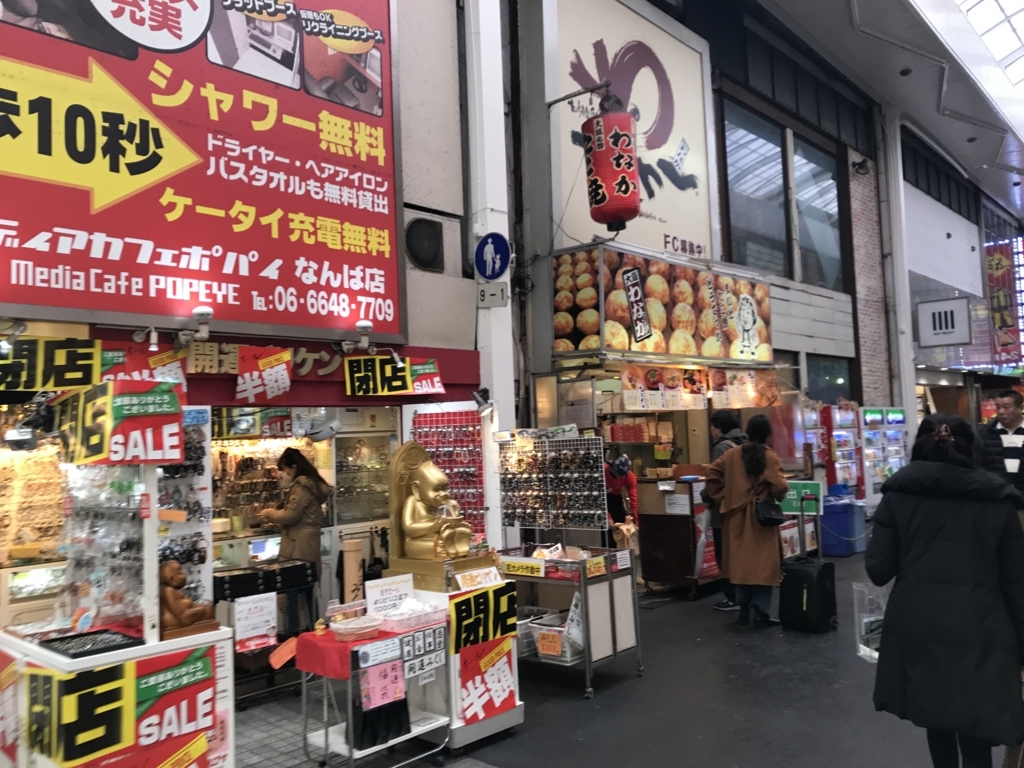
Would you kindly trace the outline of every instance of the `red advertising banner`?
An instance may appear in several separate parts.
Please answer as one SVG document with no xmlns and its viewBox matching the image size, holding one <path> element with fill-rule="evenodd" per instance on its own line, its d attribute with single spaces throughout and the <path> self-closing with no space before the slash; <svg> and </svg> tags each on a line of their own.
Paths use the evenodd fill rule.
<svg viewBox="0 0 1024 768">
<path fill-rule="evenodd" d="M 371 319 L 378 334 L 400 333 L 398 252 L 389 3 L 385 0 L 346 0 L 343 12 L 328 0 L 85 0 L 65 6 L 5 5 L 0 21 L 0 171 L 5 203 L 0 220 L 0 301 L 23 305 L 58 306 L 85 311 L 183 318 L 198 305 L 210 305 L 217 321 L 352 330 L 359 319 Z"/>
<path fill-rule="evenodd" d="M 211 646 L 88 670 L 70 675 L 30 664 L 25 672 L 27 694 L 20 716 L 32 726 L 26 729 L 29 751 L 62 768 L 134 767 L 138 766 L 208 768 L 212 754 L 221 748 L 216 711 L 215 653 Z"/>
<path fill-rule="evenodd" d="M 289 349 L 240 345 L 238 349 L 238 371 L 235 400 L 246 404 L 265 403 L 278 399 L 287 394 L 291 389 L 292 353 Z"/>
<path fill-rule="evenodd" d="M 124 343 L 104 341 L 101 356 L 101 381 L 126 380 L 151 381 L 170 381 L 180 383 L 187 388 L 186 366 L 187 356 L 187 349 L 176 350 L 173 345 L 162 344 L 155 350 L 150 350 L 147 344 Z"/>
<path fill-rule="evenodd" d="M 513 669 L 511 637 L 493 639 L 474 645 L 461 648 L 458 653 L 459 657 L 461 687 L 460 704 L 464 723 L 469 724 L 484 720 L 514 708 L 516 704 L 516 687 Z"/>
<path fill-rule="evenodd" d="M 169 382 L 123 380 L 105 382 L 93 387 L 75 389 L 51 401 L 57 409 L 56 423 L 64 448 L 66 461 L 73 464 L 175 464 L 183 462 L 182 415 L 183 393 L 179 385 Z"/>
<path fill-rule="evenodd" d="M 996 365 L 1002 365 L 1020 362 L 1022 358 L 1021 341 L 1021 333 L 1018 326 L 1019 312 L 1015 283 L 1015 271 L 1013 247 L 1009 240 L 986 243 L 986 270 L 993 338 L 993 359 Z"/>
</svg>

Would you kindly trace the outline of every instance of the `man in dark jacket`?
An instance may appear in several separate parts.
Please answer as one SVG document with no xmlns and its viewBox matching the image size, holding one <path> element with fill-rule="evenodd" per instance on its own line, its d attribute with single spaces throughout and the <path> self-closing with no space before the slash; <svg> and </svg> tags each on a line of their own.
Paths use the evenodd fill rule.
<svg viewBox="0 0 1024 768">
<path fill-rule="evenodd" d="M 711 459 L 712 464 L 729 450 L 746 442 L 747 436 L 742 430 L 735 412 L 726 409 L 714 412 L 710 420 L 710 433 L 712 438 Z M 723 561 L 722 518 L 718 505 L 702 492 L 702 499 L 709 508 L 712 528 L 716 561 L 720 569 Z M 725 611 L 739 610 L 740 606 L 735 601 L 735 591 L 733 585 L 726 579 L 723 594 L 724 599 L 713 606 L 714 610 Z"/>
<path fill-rule="evenodd" d="M 1024 404 L 1024 395 L 1015 390 L 1007 389 L 998 393 L 995 401 L 996 409 L 996 418 L 979 428 L 978 432 L 981 466 L 991 472 L 998 474 L 1020 490 L 1024 491 L 1024 470 L 1021 466 L 1021 460 L 1024 455 L 1024 415 L 1022 408 Z"/>
</svg>

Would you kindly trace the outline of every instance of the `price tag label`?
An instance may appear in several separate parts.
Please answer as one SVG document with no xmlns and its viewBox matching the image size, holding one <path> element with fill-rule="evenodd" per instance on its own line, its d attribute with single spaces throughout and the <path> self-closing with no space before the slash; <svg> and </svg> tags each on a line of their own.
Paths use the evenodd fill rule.
<svg viewBox="0 0 1024 768">
<path fill-rule="evenodd" d="M 616 557 L 618 570 L 626 570 L 630 568 L 630 552 L 627 550 L 621 550 L 616 553 Z"/>
<path fill-rule="evenodd" d="M 561 633 L 547 632 L 542 632 L 537 634 L 538 652 L 540 655 L 551 656 L 561 656 L 563 639 Z"/>
<path fill-rule="evenodd" d="M 588 578 L 592 578 L 606 574 L 606 564 L 604 556 L 592 557 L 586 561 L 586 572 Z"/>
<path fill-rule="evenodd" d="M 542 578 L 544 575 L 545 561 L 535 558 L 520 558 L 504 557 L 501 562 L 503 570 L 507 576 L 522 576 Z"/>
</svg>

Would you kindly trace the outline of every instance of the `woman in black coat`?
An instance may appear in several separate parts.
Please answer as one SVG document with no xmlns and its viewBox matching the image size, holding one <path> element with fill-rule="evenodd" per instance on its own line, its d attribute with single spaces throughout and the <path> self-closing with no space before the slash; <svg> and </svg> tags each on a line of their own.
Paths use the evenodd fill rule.
<svg viewBox="0 0 1024 768">
<path fill-rule="evenodd" d="M 1024 497 L 1003 479 L 973 465 L 974 432 L 962 418 L 940 414 L 928 417 L 919 430 L 909 464 L 884 483 L 882 501 L 874 518 L 874 531 L 866 553 L 867 574 L 878 587 L 896 579 L 885 613 L 874 695 L 875 706 L 927 729 L 929 747 L 935 768 L 959 768 L 958 745 L 964 768 L 991 768 L 991 746 L 1024 742 L 1024 714 L 1020 671 L 1024 658 L 1024 535 L 1016 510 L 1024 506 Z"/>
</svg>

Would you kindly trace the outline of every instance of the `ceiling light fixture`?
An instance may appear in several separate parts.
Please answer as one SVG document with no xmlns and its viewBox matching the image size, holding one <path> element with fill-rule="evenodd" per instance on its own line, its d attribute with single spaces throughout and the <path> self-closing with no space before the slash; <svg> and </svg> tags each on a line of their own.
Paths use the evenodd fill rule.
<svg viewBox="0 0 1024 768">
<path fill-rule="evenodd" d="M 977 137 L 971 136 L 966 139 L 967 143 L 974 143 L 977 141 Z"/>
<path fill-rule="evenodd" d="M 912 68 L 908 67 L 903 67 L 899 72 L 900 77 L 906 77 L 913 73 Z"/>
<path fill-rule="evenodd" d="M 859 161 L 853 162 L 851 165 L 857 175 L 868 175 L 870 172 L 870 164 L 867 158 L 863 158 Z"/>
</svg>

